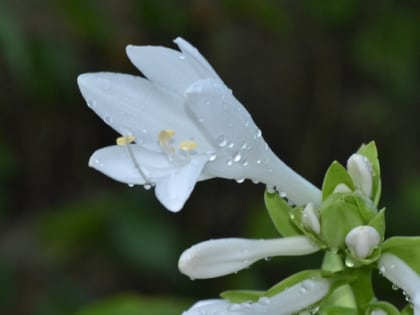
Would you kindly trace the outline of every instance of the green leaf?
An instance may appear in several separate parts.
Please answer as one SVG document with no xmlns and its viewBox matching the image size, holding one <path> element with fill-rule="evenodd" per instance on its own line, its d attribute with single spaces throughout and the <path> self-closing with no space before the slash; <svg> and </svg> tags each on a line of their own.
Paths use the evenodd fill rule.
<svg viewBox="0 0 420 315">
<path fill-rule="evenodd" d="M 283 280 L 272 287 L 263 295 L 270 297 L 271 297 L 276 295 L 288 288 L 301 282 L 305 280 L 310 279 L 320 278 L 322 274 L 322 271 L 318 269 L 314 270 L 305 270 L 297 273 Z"/>
<path fill-rule="evenodd" d="M 405 262 L 419 274 L 420 274 L 420 237 L 393 237 L 388 239 L 383 243 L 382 248 L 382 253 L 389 253 L 393 254 L 401 259 Z"/>
<path fill-rule="evenodd" d="M 230 291 L 225 291 L 220 294 L 221 297 L 227 300 L 232 303 L 241 303 L 249 301 L 256 302 L 260 297 L 264 296 L 265 292 L 266 291 L 250 290 L 228 290 Z"/>
<path fill-rule="evenodd" d="M 376 145 L 374 141 L 372 141 L 367 144 L 362 144 L 362 145 L 357 152 L 358 153 L 368 158 L 368 159 L 372 165 L 372 174 L 373 184 L 372 195 L 372 199 L 377 206 L 380 198 L 381 190 L 381 186 L 380 167 Z"/>
<path fill-rule="evenodd" d="M 352 308 L 348 307 L 339 306 L 331 305 L 324 305 L 326 306 L 321 306 L 319 310 L 316 314 L 323 315 L 358 315 L 357 309 Z"/>
<path fill-rule="evenodd" d="M 384 239 L 385 229 L 385 208 L 384 208 L 379 211 L 379 213 L 370 221 L 369 221 L 368 225 L 373 227 L 377 230 L 381 237 L 381 241 L 382 240 Z"/>
<path fill-rule="evenodd" d="M 331 194 L 328 198 L 321 206 L 320 210 L 321 228 L 321 236 L 322 238 L 332 250 L 337 250 L 341 248 L 345 248 L 345 237 L 354 226 L 364 225 L 364 223 L 357 206 L 353 203 L 353 199 L 348 198 L 342 194 Z"/>
<path fill-rule="evenodd" d="M 408 304 L 402 309 L 400 314 L 403 315 L 413 315 L 413 308 L 411 304 Z"/>
<path fill-rule="evenodd" d="M 167 315 L 180 314 L 189 307 L 191 303 L 183 299 L 168 297 L 148 297 L 130 294 L 123 294 L 123 295 L 112 297 L 95 303 L 82 308 L 74 315 L 142 315 L 146 314 L 161 315 Z"/>
<path fill-rule="evenodd" d="M 348 186 L 352 190 L 354 190 L 354 185 L 352 180 L 346 169 L 338 162 L 334 161 L 330 166 L 327 171 L 323 181 L 322 190 L 322 200 L 326 200 L 329 195 L 331 195 L 338 184 L 344 184 Z"/>
<path fill-rule="evenodd" d="M 285 237 L 289 236 L 300 235 L 301 233 L 295 225 L 290 218 L 290 212 L 293 208 L 284 200 L 276 193 L 272 193 L 266 192 L 264 196 L 265 204 L 270 217 L 275 227 L 280 234 Z"/>
</svg>

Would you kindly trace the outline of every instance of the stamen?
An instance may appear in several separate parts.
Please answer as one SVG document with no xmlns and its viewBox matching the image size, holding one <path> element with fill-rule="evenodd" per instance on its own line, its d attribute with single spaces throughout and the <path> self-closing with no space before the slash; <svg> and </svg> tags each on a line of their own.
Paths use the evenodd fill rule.
<svg viewBox="0 0 420 315">
<path fill-rule="evenodd" d="M 132 135 L 128 135 L 130 136 L 126 136 L 118 137 L 116 140 L 116 144 L 120 146 L 124 146 L 134 142 L 135 141 L 135 137 Z"/>
<path fill-rule="evenodd" d="M 141 176 L 145 181 L 145 185 L 149 185 L 150 182 L 140 167 L 132 151 L 130 144 L 134 142 L 136 140 L 134 136 L 132 135 L 127 135 L 129 136 L 124 136 L 116 138 L 116 144 L 119 146 L 124 146 L 126 149 L 128 154 L 133 162 L 134 166 Z"/>
<path fill-rule="evenodd" d="M 174 147 L 170 145 L 170 141 L 175 134 L 175 131 L 170 129 L 164 129 L 159 133 L 158 138 L 160 146 L 164 149 L 167 154 L 173 154 L 175 153 L 175 149 Z"/>
<path fill-rule="evenodd" d="M 180 142 L 178 146 L 180 150 L 186 151 L 190 151 L 196 148 L 197 147 L 197 143 L 193 141 L 187 140 Z"/>
</svg>

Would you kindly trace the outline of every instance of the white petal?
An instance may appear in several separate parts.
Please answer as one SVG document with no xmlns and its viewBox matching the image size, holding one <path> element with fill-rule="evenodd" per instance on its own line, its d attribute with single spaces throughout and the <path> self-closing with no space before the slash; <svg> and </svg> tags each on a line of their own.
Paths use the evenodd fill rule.
<svg viewBox="0 0 420 315">
<path fill-rule="evenodd" d="M 137 143 L 142 144 L 150 148 L 156 147 L 158 133 L 165 128 L 175 130 L 177 136 L 181 141 L 187 139 L 197 141 L 200 150 L 208 150 L 210 146 L 205 138 L 190 120 L 184 106 L 182 97 L 154 85 L 149 81 L 143 78 L 125 74 L 111 73 L 101 72 L 103 73 L 88 73 L 78 76 L 78 83 L 81 91 L 89 106 L 106 122 L 122 135 L 134 135 Z"/>
<path fill-rule="evenodd" d="M 185 57 L 185 55 L 178 51 L 164 47 L 154 46 L 137 46 L 129 45 L 126 49 L 127 54 L 132 63 L 151 81 L 180 94 L 184 92 L 186 88 L 194 82 L 202 79 L 202 73 L 197 72 L 195 68 L 188 58 Z"/>
<path fill-rule="evenodd" d="M 198 127 L 207 135 L 210 142 L 216 147 L 218 147 L 218 154 L 216 160 L 209 166 L 216 171 L 221 170 L 221 174 L 216 175 L 227 178 L 236 178 L 246 170 L 242 167 L 245 162 L 255 165 L 259 162 L 263 163 L 266 157 L 266 146 L 261 137 L 261 133 L 256 126 L 248 112 L 242 106 L 233 96 L 230 90 L 218 81 L 209 79 L 196 82 L 186 90 L 186 106 Z M 226 164 L 230 164 L 230 160 L 232 167 L 226 168 Z"/>
<path fill-rule="evenodd" d="M 163 178 L 169 176 L 178 169 L 184 165 L 182 164 L 169 161 L 166 155 L 160 152 L 154 152 L 146 149 L 138 145 L 133 144 L 128 146 L 121 146 L 115 145 L 102 148 L 94 152 L 89 161 L 89 166 L 118 181 L 130 184 L 155 184 Z M 142 173 L 148 179 L 146 182 Z"/>
<path fill-rule="evenodd" d="M 305 236 L 296 236 L 294 237 L 283 238 L 268 240 L 253 240 L 237 238 L 231 238 L 206 241 L 195 245 L 183 252 L 179 260 L 178 265 L 181 272 L 193 278 L 201 279 L 217 277 L 236 272 L 249 266 L 260 259 L 273 256 L 292 256 L 309 254 L 318 251 L 319 247 L 315 245 Z"/>
<path fill-rule="evenodd" d="M 191 156 L 191 160 L 184 166 L 173 170 L 169 175 L 165 177 L 156 184 L 155 192 L 158 199 L 167 209 L 173 212 L 177 212 L 182 209 L 183 206 L 190 195 L 196 183 L 199 179 L 200 175 L 205 164 L 208 160 L 209 156 L 205 155 L 197 155 L 195 156 Z"/>
<path fill-rule="evenodd" d="M 398 257 L 394 255 L 389 253 L 385 253 L 380 257 L 378 264 L 379 269 L 382 275 L 404 291 L 409 295 L 415 307 L 420 308 L 420 278 L 418 274 L 406 263 Z"/>
<path fill-rule="evenodd" d="M 191 65 L 195 68 L 196 72 L 200 74 L 201 79 L 207 78 L 211 78 L 216 79 L 222 81 L 221 79 L 213 68 L 208 62 L 200 53 L 197 49 L 188 42 L 181 37 L 177 37 L 174 41 L 178 46 L 185 57 L 189 59 Z"/>
</svg>

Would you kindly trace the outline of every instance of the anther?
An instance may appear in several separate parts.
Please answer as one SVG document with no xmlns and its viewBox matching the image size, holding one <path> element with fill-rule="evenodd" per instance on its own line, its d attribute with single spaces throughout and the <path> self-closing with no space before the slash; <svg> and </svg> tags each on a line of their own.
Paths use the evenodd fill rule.
<svg viewBox="0 0 420 315">
<path fill-rule="evenodd" d="M 189 151 L 193 150 L 197 147 L 197 143 L 193 141 L 187 140 L 183 141 L 178 144 L 179 149 L 185 151 Z"/>
<path fill-rule="evenodd" d="M 134 142 L 135 141 L 135 137 L 132 135 L 128 135 L 130 136 L 126 136 L 118 137 L 116 140 L 116 144 L 120 146 L 124 146 Z"/>
</svg>

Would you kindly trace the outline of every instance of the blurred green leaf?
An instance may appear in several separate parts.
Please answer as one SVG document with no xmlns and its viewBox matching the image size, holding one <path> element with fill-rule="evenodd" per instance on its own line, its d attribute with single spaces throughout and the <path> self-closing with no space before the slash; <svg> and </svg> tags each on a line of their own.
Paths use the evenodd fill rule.
<svg viewBox="0 0 420 315">
<path fill-rule="evenodd" d="M 192 304 L 185 299 L 170 297 L 149 297 L 131 294 L 123 294 L 123 295 L 112 297 L 85 307 L 84 307 L 74 315 L 153 315 L 169 315 L 180 314 Z"/>
<path fill-rule="evenodd" d="M 48 252 L 58 258 L 65 260 L 78 256 L 91 246 L 94 241 L 101 237 L 103 226 L 106 216 L 106 201 L 91 201 L 84 203 L 76 203 L 72 205 L 66 206 L 60 209 L 54 209 L 40 216 L 36 226 L 37 233 L 47 248 Z"/>
</svg>

